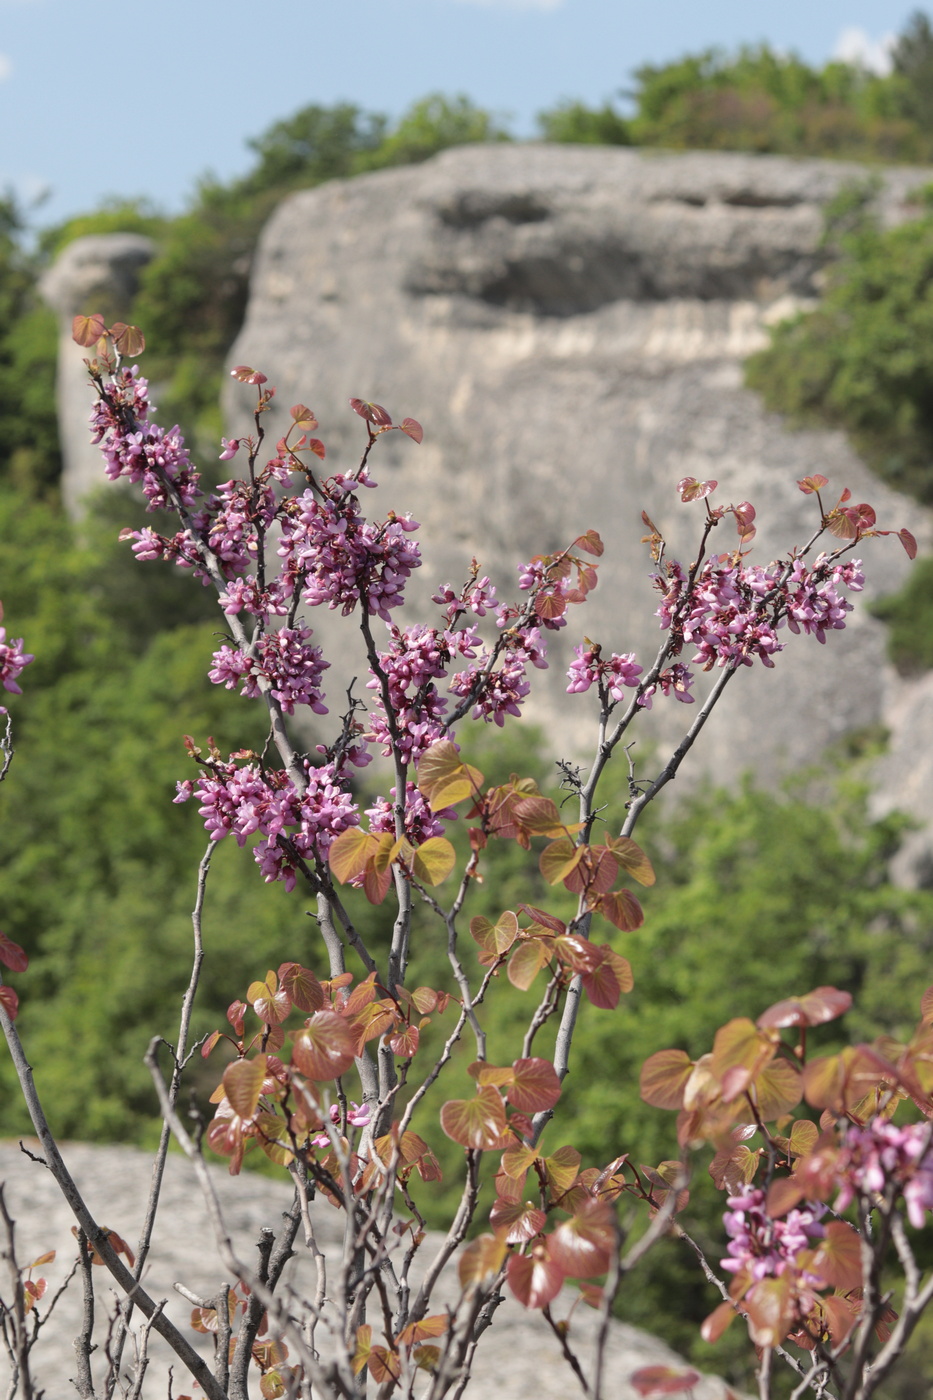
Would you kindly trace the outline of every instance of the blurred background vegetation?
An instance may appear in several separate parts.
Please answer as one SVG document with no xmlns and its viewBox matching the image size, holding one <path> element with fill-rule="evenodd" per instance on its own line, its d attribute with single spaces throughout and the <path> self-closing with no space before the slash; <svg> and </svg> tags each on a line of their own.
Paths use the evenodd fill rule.
<svg viewBox="0 0 933 1400">
<path fill-rule="evenodd" d="M 216 457 L 221 367 L 244 316 L 251 260 L 262 225 L 281 197 L 327 180 L 423 159 L 456 143 L 510 140 L 506 124 L 463 97 L 427 96 L 396 123 L 350 104 L 305 107 L 252 140 L 253 166 L 229 185 L 205 177 L 182 214 L 170 217 L 142 202 L 113 202 L 32 236 L 12 199 L 0 203 L 0 583 L 8 627 L 37 657 L 13 703 L 17 756 L 0 801 L 0 898 L 4 931 L 31 953 L 21 1024 L 54 1127 L 64 1136 L 148 1144 L 155 1137 L 153 1101 L 141 1056 L 153 1031 L 171 1038 L 188 969 L 196 865 L 206 841 L 195 807 L 172 805 L 175 780 L 189 775 L 180 736 L 214 734 L 222 749 L 262 743 L 260 715 L 207 683 L 206 660 L 216 643 L 216 605 L 188 578 L 155 565 L 138 567 L 115 535 L 141 513 L 117 491 L 103 497 L 78 536 L 61 511 L 57 485 L 60 464 L 54 412 L 55 323 L 36 292 L 38 275 L 72 238 L 122 229 L 149 233 L 158 243 L 132 313 L 149 340 L 145 369 L 159 383 L 163 422 L 177 420 L 206 457 Z M 570 1136 L 591 1162 L 630 1148 L 649 1164 L 675 1154 L 673 1119 L 643 1106 L 636 1089 L 643 1057 L 671 1044 L 702 1053 L 719 1023 L 736 1014 L 756 1015 L 777 997 L 830 981 L 857 997 L 846 1029 L 859 1036 L 909 1033 L 931 968 L 933 893 L 893 889 L 885 872 L 902 830 L 895 819 L 872 823 L 866 813 L 864 769 L 881 739 L 860 735 L 819 774 L 802 775 L 786 792 L 762 795 L 741 783 L 697 795 L 661 823 L 653 813 L 640 834 L 659 871 L 641 931 L 612 941 L 633 963 L 637 988 L 616 1013 L 588 1011 L 581 1023 L 567 1109 L 549 1131 L 551 1146 Z M 825 237 L 833 255 L 821 304 L 775 330 L 771 346 L 749 363 L 749 383 L 790 420 L 842 427 L 878 473 L 928 504 L 933 498 L 933 205 L 919 192 L 915 219 L 887 231 L 871 217 L 871 182 L 861 179 L 830 209 Z M 709 52 L 638 71 L 624 99 L 593 109 L 569 100 L 540 115 L 546 141 L 750 151 L 904 162 L 933 161 L 933 30 L 918 13 L 897 42 L 887 77 L 835 61 L 817 69 L 763 47 L 733 55 Z M 320 966 L 306 900 L 262 883 L 249 854 L 224 841 L 215 854 L 206 921 L 208 960 L 195 1023 L 199 1034 L 222 1024 L 225 1008 L 255 976 L 291 957 Z M 621 1305 L 627 1319 L 652 1326 L 701 1364 L 750 1381 L 735 1338 L 712 1351 L 697 1340 L 696 1324 L 712 1306 L 682 1245 L 670 1239 L 654 1254 Z M 933 562 L 918 563 L 902 596 L 877 606 L 891 626 L 892 656 L 905 673 L 933 666 Z M 497 913 L 545 894 L 517 848 L 494 849 L 472 912 Z M 521 727 L 468 741 L 489 782 L 520 770 L 552 785 L 540 743 Z M 713 1197 L 698 1173 L 699 1241 L 717 1260 L 722 1240 Z M 0 1058 L 0 1132 L 27 1129 L 6 1061 Z M 487 1010 L 493 1056 L 526 1004 L 508 996 Z M 899 1394 L 907 1396 L 932 1343 L 922 1338 Z M 450 982 L 441 955 L 420 979 Z M 202 1091 L 217 1075 L 210 1065 L 195 1078 Z M 373 938 L 381 937 L 378 913 L 365 911 Z M 458 1150 L 444 1143 L 451 1169 Z"/>
</svg>

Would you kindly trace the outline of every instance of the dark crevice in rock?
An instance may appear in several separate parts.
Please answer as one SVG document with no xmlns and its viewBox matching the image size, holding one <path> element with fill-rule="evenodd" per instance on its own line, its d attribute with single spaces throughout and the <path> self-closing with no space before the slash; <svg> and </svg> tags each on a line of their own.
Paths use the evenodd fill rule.
<svg viewBox="0 0 933 1400">
<path fill-rule="evenodd" d="M 474 229 L 494 218 L 498 218 L 515 225 L 540 222 L 550 217 L 551 210 L 533 195 L 520 193 L 495 194 L 481 191 L 468 191 L 436 206 L 438 216 L 442 224 L 452 229 Z"/>
</svg>

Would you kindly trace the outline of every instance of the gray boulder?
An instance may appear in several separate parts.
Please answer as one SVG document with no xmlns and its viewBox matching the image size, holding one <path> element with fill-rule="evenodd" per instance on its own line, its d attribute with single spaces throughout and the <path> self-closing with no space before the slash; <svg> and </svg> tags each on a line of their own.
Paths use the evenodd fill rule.
<svg viewBox="0 0 933 1400">
<path fill-rule="evenodd" d="M 349 467 L 361 448 L 362 426 L 346 406 L 349 394 L 383 403 L 396 418 L 411 414 L 426 427 L 422 448 L 393 433 L 375 451 L 382 509 L 411 510 L 423 524 L 425 564 L 409 591 L 430 618 L 429 594 L 445 580 L 457 585 L 473 555 L 509 596 L 516 562 L 566 544 L 589 525 L 598 527 L 607 545 L 597 591 L 552 645 L 553 663 L 528 714 L 548 727 L 556 750 L 582 752 L 593 740 L 593 704 L 564 694 L 570 645 L 585 633 L 611 651 L 635 650 L 644 664 L 659 643 L 641 510 L 648 510 L 681 558 L 691 558 L 701 508 L 681 505 L 674 488 L 683 475 L 719 479 L 719 500 L 752 500 L 761 525 L 754 556 L 765 562 L 811 533 L 815 512 L 794 481 L 816 470 L 875 505 L 882 525 L 907 526 L 929 547 L 931 515 L 877 481 L 838 433 L 788 431 L 742 384 L 742 360 L 765 341 L 766 325 L 817 297 L 826 254 L 820 243 L 825 205 L 844 185 L 867 174 L 857 165 L 714 153 L 674 154 L 588 148 L 504 145 L 455 149 L 421 165 L 333 183 L 286 199 L 265 230 L 256 262 L 247 318 L 230 360 L 261 368 L 279 389 L 266 429 L 272 442 L 287 426 L 287 405 L 300 399 L 315 408 L 333 466 Z M 888 724 L 901 744 L 898 717 L 911 711 L 885 661 L 885 630 L 860 608 L 826 646 L 793 636 L 772 673 L 757 667 L 738 676 L 697 747 L 692 769 L 730 783 L 746 769 L 767 785 L 817 759 L 845 734 Z M 898 543 L 866 542 L 869 599 L 897 588 L 910 566 Z M 883 172 L 877 200 L 886 224 L 911 216 L 910 192 L 930 178 L 927 170 L 899 168 Z M 688 710 L 656 702 L 647 731 L 664 746 L 680 733 Z M 232 431 L 248 432 L 249 391 L 231 383 L 225 402 Z M 886 794 L 925 821 L 931 784 Z M 332 696 L 364 665 L 341 652 L 343 664 L 330 673 Z M 334 633 L 332 616 L 309 618 L 326 644 Z M 912 731 L 909 744 L 933 753 L 933 744 Z"/>
<path fill-rule="evenodd" d="M 84 360 L 90 353 L 72 341 L 72 322 L 75 315 L 101 312 L 109 323 L 127 317 L 142 268 L 151 260 L 156 247 L 150 238 L 130 233 L 85 236 L 70 243 L 40 281 L 40 292 L 59 317 L 59 337 L 57 394 L 63 464 L 62 493 L 66 509 L 75 518 L 80 512 L 81 499 L 104 482 L 100 450 L 92 445 L 87 426 L 91 402 Z"/>
</svg>

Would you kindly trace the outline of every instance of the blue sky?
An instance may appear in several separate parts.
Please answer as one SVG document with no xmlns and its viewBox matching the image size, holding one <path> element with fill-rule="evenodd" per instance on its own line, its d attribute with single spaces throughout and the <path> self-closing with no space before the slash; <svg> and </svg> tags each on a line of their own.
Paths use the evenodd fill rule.
<svg viewBox="0 0 933 1400">
<path fill-rule="evenodd" d="M 106 195 L 147 195 L 167 210 L 179 210 L 203 171 L 227 178 L 249 166 L 246 139 L 309 102 L 348 101 L 395 116 L 428 91 L 461 92 L 512 120 L 518 134 L 533 135 L 535 113 L 569 96 L 595 104 L 616 94 L 635 67 L 715 45 L 730 48 L 763 40 L 815 62 L 860 49 L 877 62 L 885 39 L 902 29 L 915 4 L 886 0 L 784 0 L 778 5 L 742 0 L 411 0 L 170 0 L 96 7 L 85 0 L 0 0 L 0 187 L 11 186 L 27 201 L 46 188 L 51 194 L 33 217 L 42 225 L 94 206 Z"/>
</svg>

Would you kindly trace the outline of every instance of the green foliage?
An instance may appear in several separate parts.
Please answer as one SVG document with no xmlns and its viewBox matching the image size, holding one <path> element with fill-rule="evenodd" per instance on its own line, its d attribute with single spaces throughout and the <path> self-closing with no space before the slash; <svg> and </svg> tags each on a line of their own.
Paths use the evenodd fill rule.
<svg viewBox="0 0 933 1400">
<path fill-rule="evenodd" d="M 633 144 L 629 122 L 608 103 L 593 109 L 578 101 L 566 101 L 540 113 L 537 119 L 542 138 L 546 142 L 623 146 Z"/>
<path fill-rule="evenodd" d="M 274 190 L 279 193 L 289 187 L 302 187 L 355 174 L 359 160 L 377 150 L 385 139 L 389 120 L 381 114 L 364 112 L 355 104 L 339 103 L 331 107 L 312 104 L 301 109 L 291 117 L 273 124 L 258 137 L 246 142 L 258 158 L 256 167 L 236 185 L 244 195 Z"/>
<path fill-rule="evenodd" d="M 766 45 L 742 48 L 735 56 L 713 49 L 661 66 L 646 65 L 635 71 L 636 86 L 632 95 L 637 109 L 629 127 L 635 144 L 676 148 L 706 148 L 856 159 L 919 160 L 930 158 L 930 140 L 909 113 L 911 84 L 903 75 L 883 77 L 837 60 L 815 69 L 793 55 L 779 54 Z"/>
<path fill-rule="evenodd" d="M 0 482 L 11 482 L 31 494 L 54 493 L 61 467 L 54 415 L 48 409 L 54 398 L 57 331 L 53 314 L 40 303 L 35 285 L 36 265 L 22 248 L 23 220 L 13 200 L 0 198 L 0 445 Z"/>
<path fill-rule="evenodd" d="M 897 890 L 887 881 L 886 864 L 897 841 L 897 823 L 867 821 L 862 790 L 845 780 L 829 795 L 775 797 L 747 788 L 737 793 L 711 792 L 689 803 L 660 830 L 657 815 L 639 834 L 658 867 L 658 884 L 646 895 L 646 923 L 624 942 L 635 973 L 635 988 L 616 1012 L 585 1012 L 577 1029 L 565 1120 L 560 1103 L 547 1140 L 553 1145 L 571 1135 L 586 1160 L 600 1160 L 608 1141 L 650 1166 L 678 1156 L 674 1119 L 642 1103 L 638 1088 L 639 1068 L 647 1054 L 677 1045 L 694 1057 L 709 1050 L 716 1029 L 735 1016 L 756 1016 L 782 995 L 828 983 L 854 992 L 856 1006 L 843 1021 L 811 1033 L 813 1044 L 837 1047 L 841 1036 L 870 1038 L 882 1032 L 906 1037 L 916 1022 L 918 989 L 925 985 L 933 946 L 933 895 Z M 698 1324 L 719 1300 L 713 1289 L 697 1288 L 694 1258 L 684 1243 L 671 1239 L 644 1259 L 634 1285 L 623 1291 L 619 1306 L 627 1321 L 653 1329 L 698 1364 L 719 1370 L 732 1364 L 722 1342 L 713 1353 L 698 1337 Z M 691 1186 L 690 1216 L 695 1236 L 716 1266 L 724 1240 L 721 1221 L 722 1200 L 706 1176 L 701 1154 Z M 750 1381 L 739 1369 L 730 1375 L 737 1385 Z"/>
<path fill-rule="evenodd" d="M 933 214 L 926 213 L 894 229 L 882 229 L 868 211 L 853 220 L 854 201 L 849 211 L 850 230 L 838 238 L 839 260 L 829 269 L 826 293 L 816 309 L 774 327 L 770 346 L 748 360 L 747 383 L 762 393 L 767 406 L 800 423 L 844 428 L 871 466 L 895 487 L 929 503 L 933 495 Z"/>
<path fill-rule="evenodd" d="M 460 94 L 450 98 L 440 93 L 434 93 L 418 101 L 403 115 L 398 124 L 371 153 L 360 158 L 357 169 L 369 170 L 423 161 L 445 149 L 462 144 L 505 141 L 510 139 L 505 126 L 491 114 L 473 103 L 467 96 Z"/>
<path fill-rule="evenodd" d="M 124 233 L 138 233 L 157 239 L 163 234 L 167 220 L 148 199 L 128 199 L 113 197 L 104 201 L 96 210 L 77 215 L 41 231 L 38 240 L 39 254 L 43 262 L 52 262 L 68 244 L 81 237 L 97 234 Z"/>
<path fill-rule="evenodd" d="M 870 612 L 888 625 L 888 653 L 892 662 L 902 675 L 915 675 L 933 667 L 933 560 L 923 558 L 915 563 L 902 589 L 897 593 L 876 601 L 869 605 Z"/>
<path fill-rule="evenodd" d="M 137 1141 L 152 1133 L 153 1095 L 141 1058 L 151 1033 L 173 1037 L 191 955 L 191 915 L 197 859 L 206 842 L 195 808 L 173 805 L 174 782 L 189 775 L 181 735 L 214 733 L 220 742 L 262 742 L 259 713 L 242 715 L 229 693 L 211 686 L 204 671 L 218 628 L 216 605 L 187 578 L 172 579 L 160 566 L 140 567 L 113 535 L 78 548 L 67 523 L 54 508 L 8 491 L 0 495 L 0 564 L 7 620 L 35 653 L 27 702 L 15 710 L 16 754 L 0 803 L 0 840 L 5 854 L 0 880 L 5 932 L 31 952 L 34 980 L 22 1009 L 22 1023 L 42 1069 L 38 1079 L 56 1129 L 64 1135 Z M 303 945 L 301 909 L 266 890 L 246 854 L 234 850 L 219 854 L 218 892 L 206 923 L 206 937 L 215 954 L 199 1011 L 202 1030 L 218 1024 L 228 1003 L 230 967 L 249 981 L 257 958 L 273 957 L 290 922 L 296 947 Z M 0 1091 L 3 1133 L 27 1126 L 16 1095 Z M 0 1084 L 10 1089 L 10 1065 L 4 1056 Z M 184 608 L 175 608 L 182 590 L 189 595 Z"/>
</svg>

